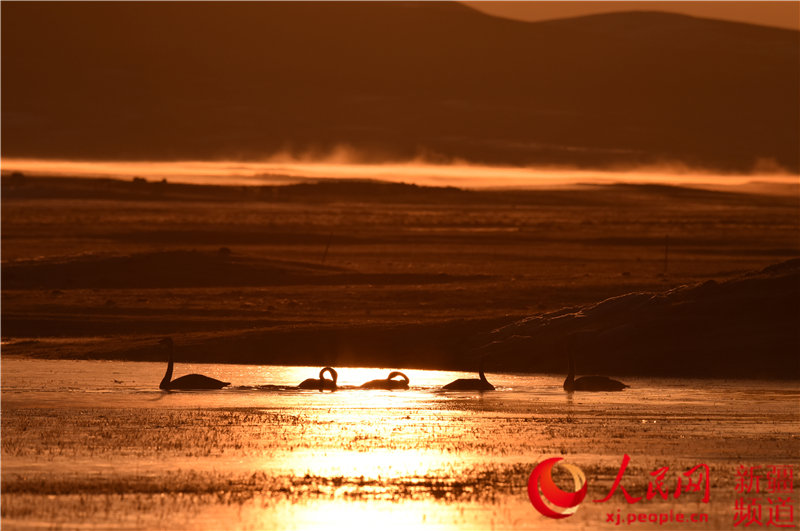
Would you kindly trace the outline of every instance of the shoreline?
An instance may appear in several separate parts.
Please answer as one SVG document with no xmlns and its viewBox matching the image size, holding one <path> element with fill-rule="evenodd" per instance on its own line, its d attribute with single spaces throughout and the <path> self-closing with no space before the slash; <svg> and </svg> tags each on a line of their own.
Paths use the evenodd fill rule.
<svg viewBox="0 0 800 531">
<path fill-rule="evenodd" d="M 173 334 L 177 363 L 253 365 L 358 367 L 476 372 L 480 357 L 486 355 L 486 373 L 559 375 L 566 374 L 566 356 L 560 353 L 560 346 L 546 338 L 535 358 L 502 352 L 501 342 L 487 343 L 493 333 L 518 323 L 520 319 L 476 320 L 441 321 L 433 324 L 387 323 L 376 325 L 274 328 L 207 333 Z M 161 334 L 147 336 L 4 338 L 1 358 L 151 362 L 164 362 L 164 354 L 156 342 Z M 711 364 L 721 364 L 717 371 L 709 372 L 707 362 L 698 366 L 687 363 L 675 363 L 668 370 L 645 363 L 632 364 L 624 352 L 611 356 L 599 356 L 605 350 L 598 344 L 594 358 L 586 358 L 579 373 L 588 374 L 598 373 L 622 377 L 800 381 L 800 374 L 789 365 L 777 362 L 761 367 L 738 363 L 742 359 L 722 349 L 708 356 Z M 467 342 L 460 338 L 467 331 L 474 332 Z M 517 335 L 513 342 L 526 342 Z"/>
<path fill-rule="evenodd" d="M 642 378 L 672 380 L 726 381 L 741 382 L 767 382 L 800 383 L 800 377 L 788 375 L 784 373 L 771 376 L 754 376 L 750 374 L 727 374 L 723 376 L 697 375 L 676 373 L 671 375 L 642 373 L 614 373 L 610 375 L 625 378 Z M 92 361 L 114 361 L 138 363 L 162 363 L 163 359 L 145 359 L 130 357 L 66 357 L 49 357 L 42 355 L 20 353 L 4 354 L 0 358 L 0 367 L 3 359 L 14 360 Z M 412 366 L 398 367 L 394 365 L 357 365 L 337 364 L 336 369 L 352 369 L 411 370 L 472 373 L 471 370 L 462 366 L 449 367 L 429 366 Z M 179 363 L 190 363 L 194 365 L 223 365 L 294 367 L 302 367 L 317 368 L 323 364 L 316 363 L 260 363 L 255 361 L 249 362 L 232 360 L 218 361 L 206 361 L 184 358 Z M 493 373 L 511 376 L 520 376 L 561 378 L 565 377 L 566 371 L 556 372 L 549 372 L 502 370 L 486 371 L 490 380 Z M 345 386 L 338 390 L 361 390 L 357 387 L 349 387 Z"/>
</svg>

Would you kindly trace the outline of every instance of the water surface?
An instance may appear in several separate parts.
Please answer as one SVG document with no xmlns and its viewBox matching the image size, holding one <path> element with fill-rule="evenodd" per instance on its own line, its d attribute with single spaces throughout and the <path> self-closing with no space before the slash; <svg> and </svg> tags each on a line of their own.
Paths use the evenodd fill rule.
<svg viewBox="0 0 800 531">
<path fill-rule="evenodd" d="M 316 376 L 320 368 L 199 364 L 176 364 L 175 376 L 195 372 L 232 382 L 231 388 L 208 392 L 162 392 L 157 388 L 166 364 L 110 361 L 34 360 L 8 357 L 2 361 L 2 430 L 3 526 L 9 528 L 101 526 L 105 528 L 296 529 L 369 527 L 379 518 L 388 529 L 421 525 L 444 529 L 503 528 L 552 529 L 555 522 L 539 515 L 529 502 L 526 489 L 529 472 L 543 457 L 562 456 L 583 469 L 589 482 L 589 498 L 604 498 L 626 453 L 632 457 L 624 485 L 639 496 L 645 493 L 651 472 L 666 465 L 677 473 L 702 462 L 710 465 L 713 490 L 709 505 L 688 494 L 677 500 L 647 500 L 629 506 L 619 494 L 607 503 L 584 502 L 574 516 L 558 522 L 559 529 L 612 528 L 604 516 L 613 510 L 707 512 L 710 521 L 696 529 L 729 529 L 734 515 L 736 470 L 743 465 L 796 464 L 800 446 L 800 385 L 790 382 L 624 378 L 631 388 L 619 393 L 565 394 L 562 375 L 489 374 L 498 391 L 443 393 L 438 388 L 455 378 L 476 376 L 468 373 L 409 370 L 410 391 L 365 391 L 356 386 L 396 369 L 338 368 L 340 390 L 333 393 L 292 389 L 299 381 Z M 671 527 L 635 522 L 639 529 Z"/>
</svg>

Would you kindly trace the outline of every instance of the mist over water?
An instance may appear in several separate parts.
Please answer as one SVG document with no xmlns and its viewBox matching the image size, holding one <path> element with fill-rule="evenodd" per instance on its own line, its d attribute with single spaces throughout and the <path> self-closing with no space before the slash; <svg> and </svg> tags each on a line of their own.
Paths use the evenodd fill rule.
<svg viewBox="0 0 800 531">
<path fill-rule="evenodd" d="M 262 185 L 291 184 L 308 180 L 339 179 L 373 180 L 391 182 L 401 182 L 423 186 L 450 186 L 469 189 L 562 187 L 580 184 L 598 185 L 620 183 L 683 186 L 711 189 L 741 189 L 767 191 L 771 193 L 796 193 L 800 187 L 798 176 L 776 171 L 767 171 L 748 174 L 724 174 L 692 170 L 678 166 L 649 167 L 621 170 L 597 170 L 557 167 L 490 166 L 457 161 L 446 164 L 438 164 L 423 160 L 383 163 L 357 163 L 340 154 L 317 160 L 298 159 L 287 156 L 278 156 L 262 161 L 82 161 L 20 158 L 6 158 L 2 160 L 3 173 L 20 172 L 31 175 L 127 179 L 137 177 L 153 180 L 166 179 L 170 182 L 203 185 Z"/>
</svg>

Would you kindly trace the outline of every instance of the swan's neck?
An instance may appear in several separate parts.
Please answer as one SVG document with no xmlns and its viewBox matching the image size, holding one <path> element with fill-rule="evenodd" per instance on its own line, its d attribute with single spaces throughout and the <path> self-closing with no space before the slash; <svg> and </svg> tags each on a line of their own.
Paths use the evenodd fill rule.
<svg viewBox="0 0 800 531">
<path fill-rule="evenodd" d="M 572 389 L 574 385 L 575 368 L 573 359 L 570 356 L 568 370 L 568 374 L 565 380 L 564 384 L 564 388 L 568 390 Z"/>
<path fill-rule="evenodd" d="M 169 351 L 168 366 L 164 378 L 163 378 L 159 387 L 162 389 L 168 388 L 172 378 L 173 370 L 173 351 L 172 347 L 168 347 Z"/>
<path fill-rule="evenodd" d="M 408 384 L 410 381 L 408 377 L 408 376 L 401 372 L 397 371 L 393 372 L 391 372 L 387 378 L 387 380 L 392 380 L 395 378 L 401 378 L 404 383 Z"/>
<path fill-rule="evenodd" d="M 329 367 L 325 367 L 327 368 L 323 368 L 320 372 L 320 380 L 325 380 L 325 376 L 324 375 L 326 372 L 329 373 L 334 384 L 336 384 L 338 377 L 338 376 L 337 372 L 333 369 Z"/>
</svg>

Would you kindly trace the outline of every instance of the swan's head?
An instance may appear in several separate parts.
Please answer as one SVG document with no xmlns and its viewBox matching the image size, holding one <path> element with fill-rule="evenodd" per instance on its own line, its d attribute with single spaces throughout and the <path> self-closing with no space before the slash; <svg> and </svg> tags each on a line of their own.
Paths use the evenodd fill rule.
<svg viewBox="0 0 800 531">
<path fill-rule="evenodd" d="M 163 345 L 169 348 L 173 348 L 173 341 L 171 337 L 166 337 L 157 342 L 161 345 Z"/>
<path fill-rule="evenodd" d="M 320 371 L 319 375 L 320 379 L 321 380 L 325 379 L 324 374 L 327 372 L 331 374 L 331 377 L 334 383 L 336 382 L 338 378 L 338 374 L 337 373 L 333 368 L 329 367 L 325 367 Z"/>
</svg>

